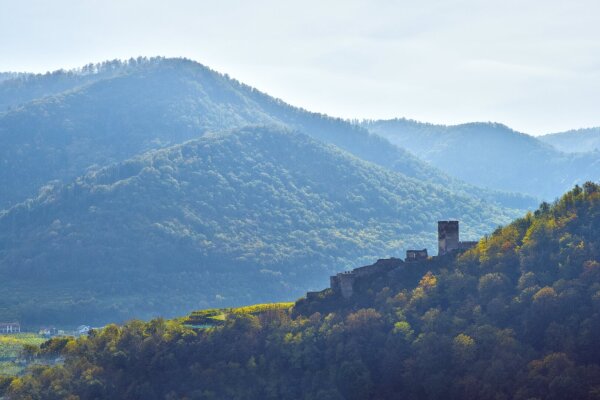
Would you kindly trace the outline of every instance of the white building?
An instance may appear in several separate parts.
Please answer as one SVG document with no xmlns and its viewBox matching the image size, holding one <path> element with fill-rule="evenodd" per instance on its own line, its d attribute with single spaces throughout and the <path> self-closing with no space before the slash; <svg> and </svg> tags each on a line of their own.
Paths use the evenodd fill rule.
<svg viewBox="0 0 600 400">
<path fill-rule="evenodd" d="M 20 325 L 17 321 L 13 323 L 0 323 L 0 334 L 20 333 L 21 330 Z"/>
</svg>

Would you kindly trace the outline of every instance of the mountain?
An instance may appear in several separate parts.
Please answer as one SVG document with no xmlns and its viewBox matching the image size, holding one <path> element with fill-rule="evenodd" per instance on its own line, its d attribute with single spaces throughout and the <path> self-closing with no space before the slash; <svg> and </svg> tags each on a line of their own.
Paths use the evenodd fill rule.
<svg viewBox="0 0 600 400">
<path fill-rule="evenodd" d="M 209 131 L 219 131 L 253 125 L 278 125 L 301 131 L 319 140 L 333 144 L 363 159 L 420 180 L 440 184 L 458 193 L 469 194 L 513 208 L 530 208 L 533 200 L 522 195 L 499 193 L 477 188 L 454 179 L 421 161 L 404 150 L 354 124 L 294 107 L 192 61 L 183 59 L 139 59 L 123 62 L 115 61 L 89 66 L 73 71 L 59 71 L 42 75 L 28 75 L 0 82 L 0 111 L 5 107 L 7 111 L 0 113 L 0 188 L 0 209 L 7 208 L 37 194 L 41 187 L 52 181 L 67 182 L 89 171 L 130 158 L 143 152 L 176 144 L 199 137 Z"/>
<path fill-rule="evenodd" d="M 26 324 L 54 323 L 103 323 L 109 320 L 181 313 L 192 308 L 294 298 L 339 268 L 350 267 L 382 255 L 399 255 L 409 247 L 434 249 L 436 219 L 460 218 L 468 236 L 476 237 L 509 220 L 516 213 L 385 169 L 299 133 L 274 128 L 256 127 L 207 136 L 90 172 L 68 184 L 46 187 L 39 196 L 0 214 L 0 278 L 9 296 L 2 298 L 0 320 L 18 318 Z"/>
<path fill-rule="evenodd" d="M 592 128 L 574 130 L 563 132 L 544 135 L 537 137 L 542 141 L 551 145 L 561 151 L 571 153 L 583 153 L 593 151 L 597 152 L 600 151 L 600 127 Z"/>
<path fill-rule="evenodd" d="M 286 304 L 261 305 L 230 310 L 205 310 L 177 320 L 132 321 L 122 326 L 111 325 L 80 338 L 55 338 L 38 349 L 30 348 L 26 354 L 41 361 L 65 357 L 63 365 L 36 367 L 24 376 L 1 380 L 7 400 L 76 398 L 85 399 L 322 399 L 351 400 L 374 399 L 597 399 L 600 378 L 600 185 L 586 183 L 583 188 L 577 186 L 553 204 L 544 203 L 539 209 L 481 239 L 476 247 L 466 252 L 405 264 L 394 261 L 394 267 L 356 282 L 356 294 L 347 300 L 329 289 L 297 302 L 290 310 Z M 216 317 L 211 328 L 188 325 L 192 318 Z"/>
<path fill-rule="evenodd" d="M 600 179 L 600 153 L 578 154 L 566 154 L 534 137 L 514 131 L 504 125 L 492 123 L 473 123 L 451 126 L 429 124 L 403 119 L 394 120 L 366 121 L 362 125 L 372 133 L 380 135 L 448 174 L 471 184 L 503 191 L 524 193 L 543 199 L 553 199 L 575 184 Z"/>
<path fill-rule="evenodd" d="M 0 82 L 5 81 L 0 87 L 0 111 L 16 108 L 34 100 L 61 94 L 61 93 L 74 90 L 98 81 L 133 72 L 139 66 L 145 64 L 148 60 L 141 57 L 137 59 L 131 59 L 126 62 L 122 62 L 118 60 L 108 61 L 96 64 L 88 64 L 81 68 L 70 70 L 58 70 L 41 74 L 8 72 L 0 74 Z"/>
</svg>

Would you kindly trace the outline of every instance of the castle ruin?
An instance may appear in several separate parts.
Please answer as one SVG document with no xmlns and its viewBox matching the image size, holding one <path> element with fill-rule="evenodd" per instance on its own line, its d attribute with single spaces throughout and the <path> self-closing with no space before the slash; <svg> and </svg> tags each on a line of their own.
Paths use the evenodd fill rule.
<svg viewBox="0 0 600 400">
<path fill-rule="evenodd" d="M 457 250 L 467 250 L 473 247 L 477 244 L 477 241 L 465 241 L 461 242 L 459 236 L 459 221 L 453 220 L 447 221 L 438 221 L 438 256 L 442 256 Z"/>
<path fill-rule="evenodd" d="M 330 277 L 330 286 L 333 291 L 340 294 L 343 298 L 348 299 L 354 294 L 356 280 L 371 275 L 390 271 L 405 263 L 414 263 L 428 260 L 428 253 L 426 248 L 421 250 L 407 250 L 405 261 L 396 258 L 384 259 L 378 260 L 375 264 L 354 269 L 351 271 L 342 272 Z M 459 221 L 453 220 L 447 221 L 438 221 L 438 256 L 443 256 L 451 253 L 455 251 L 468 250 L 476 245 L 477 241 L 465 241 L 461 242 L 459 236 Z M 310 292 L 306 294 L 308 299 L 315 299 L 320 292 Z"/>
</svg>

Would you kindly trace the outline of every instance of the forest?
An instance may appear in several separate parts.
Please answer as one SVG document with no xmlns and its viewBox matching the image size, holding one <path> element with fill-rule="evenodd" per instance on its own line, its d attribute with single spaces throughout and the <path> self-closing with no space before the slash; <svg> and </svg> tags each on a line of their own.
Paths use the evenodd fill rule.
<svg viewBox="0 0 600 400">
<path fill-rule="evenodd" d="M 402 248 L 432 246 L 435 241 L 435 222 L 444 216 L 453 215 L 464 221 L 465 235 L 473 238 L 513 219 L 517 212 L 452 192 L 444 188 L 410 178 L 358 159 L 335 147 L 321 143 L 304 134 L 280 128 L 253 127 L 212 135 L 146 154 L 88 173 L 69 184 L 47 187 L 40 196 L 12 208 L 0 218 L 0 278 L 12 296 L 3 300 L 0 319 L 18 320 L 27 325 L 46 324 L 97 325 L 129 319 L 180 315 L 194 308 L 227 307 L 258 302 L 295 300 L 309 288 L 319 287 L 336 270 L 364 264 L 378 257 L 401 255 Z"/>
<path fill-rule="evenodd" d="M 466 252 L 407 265 L 397 273 L 373 277 L 362 283 L 357 295 L 345 301 L 326 289 L 315 300 L 300 299 L 292 308 L 260 306 L 246 313 L 231 313 L 213 328 L 195 329 L 186 324 L 187 319 L 131 321 L 121 326 L 111 325 L 78 339 L 56 338 L 31 351 L 37 358 L 65 357 L 63 365 L 32 367 L 25 376 L 3 379 L 0 385 L 7 399 L 49 400 L 70 399 L 398 399 L 599 399 L 600 391 L 600 185 L 588 182 L 569 191 L 552 204 L 542 203 L 538 209 L 480 239 L 476 247 Z"/>
<path fill-rule="evenodd" d="M 31 329 L 52 323 L 69 329 L 82 324 L 97 326 L 134 318 L 171 317 L 199 308 L 236 306 L 265 301 L 289 301 L 318 286 L 332 272 L 370 262 L 372 258 L 399 255 L 408 247 L 433 245 L 436 218 L 458 218 L 464 221 L 469 237 L 477 237 L 535 207 L 539 201 L 531 196 L 476 187 L 446 174 L 354 122 L 295 107 L 192 60 L 183 58 L 140 57 L 122 61 L 116 60 L 40 74 L 3 74 L 0 82 L 0 279 L 11 296 L 1 300 L 0 320 L 18 320 Z"/>
<path fill-rule="evenodd" d="M 535 205 L 530 196 L 478 188 L 453 178 L 422 161 L 405 150 L 353 123 L 293 106 L 189 59 L 154 57 L 90 64 L 75 70 L 60 70 L 44 74 L 24 74 L 0 82 L 0 156 L 4 164 L 0 171 L 0 211 L 40 194 L 40 189 L 48 184 L 67 183 L 80 176 L 116 162 L 122 162 L 145 152 L 178 144 L 201 137 L 208 132 L 221 132 L 254 125 L 282 126 L 299 131 L 325 143 L 332 144 L 362 159 L 419 180 L 443 185 L 458 194 L 480 198 L 511 208 L 525 209 Z"/>
</svg>

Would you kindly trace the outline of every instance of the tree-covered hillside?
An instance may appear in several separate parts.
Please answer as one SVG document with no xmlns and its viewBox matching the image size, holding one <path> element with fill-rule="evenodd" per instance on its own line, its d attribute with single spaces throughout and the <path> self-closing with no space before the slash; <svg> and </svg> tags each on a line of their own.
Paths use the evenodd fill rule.
<svg viewBox="0 0 600 400">
<path fill-rule="evenodd" d="M 147 62 L 143 57 L 123 62 L 116 60 L 95 64 L 90 64 L 74 70 L 59 70 L 42 74 L 24 73 L 0 73 L 0 112 L 9 111 L 24 105 L 29 102 L 80 88 L 95 82 L 127 73 Z"/>
<path fill-rule="evenodd" d="M 10 79 L 18 78 L 20 75 L 19 73 L 7 72 L 0 72 L 0 82 Z"/>
<path fill-rule="evenodd" d="M 28 375 L 2 382 L 9 400 L 100 399 L 386 399 L 598 399 L 600 384 L 600 185 L 590 183 L 575 188 L 551 205 L 544 203 L 539 209 L 481 239 L 476 248 L 462 254 L 402 265 L 397 269 L 365 279 L 348 301 L 328 290 L 312 300 L 301 299 L 289 313 L 280 307 L 249 308 L 247 313 L 231 313 L 220 326 L 208 329 L 192 329 L 184 324 L 185 320 L 140 322 L 134 321 L 122 326 L 111 325 L 80 339 L 55 339 L 42 346 L 36 357 L 52 359 L 60 354 L 67 358 L 62 366 L 33 368 Z"/>
<path fill-rule="evenodd" d="M 504 125 L 489 123 L 474 123 L 450 126 L 428 124 L 404 119 L 371 121 L 361 124 L 371 132 L 382 136 L 444 172 L 474 185 L 505 191 L 524 193 L 535 196 L 541 199 L 552 200 L 577 183 L 581 184 L 587 180 L 600 180 L 600 153 L 574 154 L 567 154 L 534 137 L 514 131 Z M 578 142 L 573 135 L 573 142 Z"/>
<path fill-rule="evenodd" d="M 348 268 L 384 255 L 400 255 L 407 247 L 434 247 L 436 219 L 457 218 L 463 221 L 466 236 L 475 237 L 510 219 L 516 214 L 466 196 L 462 196 L 368 163 L 304 135 L 282 130 L 256 127 L 207 137 L 143 155 L 84 175 L 72 183 L 45 188 L 39 197 L 21 204 L 0 215 L 0 279 L 11 296 L 3 298 L 0 319 L 19 318 L 26 323 L 55 322 L 98 323 L 116 319 L 180 313 L 193 308 L 295 298 L 307 288 L 315 286 L 335 270 Z"/>
<path fill-rule="evenodd" d="M 333 144 L 361 158 L 414 178 L 443 185 L 457 193 L 469 194 L 511 207 L 527 208 L 532 206 L 531 199 L 519 195 L 498 193 L 478 189 L 451 178 L 380 137 L 369 133 L 363 128 L 342 120 L 296 108 L 190 60 L 178 59 L 139 59 L 124 62 L 113 61 L 72 71 L 59 71 L 42 75 L 26 75 L 0 82 L 0 210 L 37 194 L 40 187 L 53 180 L 67 182 L 88 171 L 130 158 L 145 151 L 181 143 L 199 137 L 209 131 L 218 131 L 256 124 L 282 125 L 299 130 L 321 141 Z"/>
<path fill-rule="evenodd" d="M 573 153 L 583 153 L 593 151 L 600 152 L 600 127 L 592 128 L 574 130 L 563 132 L 544 135 L 539 137 L 540 140 L 553 146 L 561 151 Z"/>
</svg>

